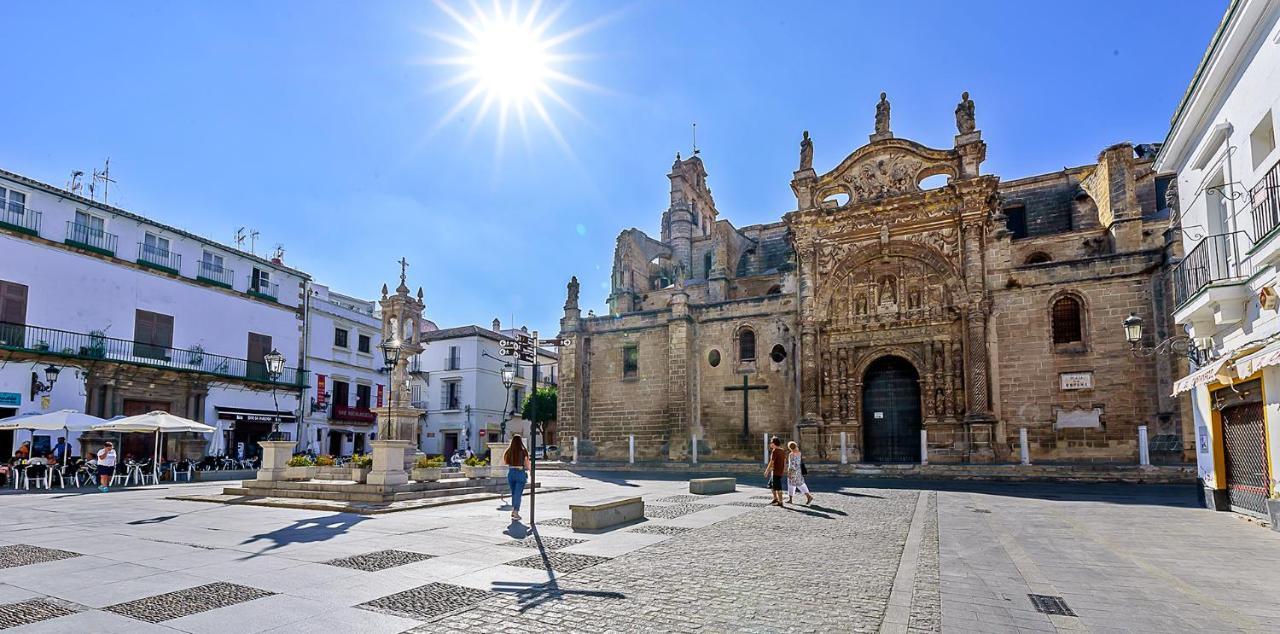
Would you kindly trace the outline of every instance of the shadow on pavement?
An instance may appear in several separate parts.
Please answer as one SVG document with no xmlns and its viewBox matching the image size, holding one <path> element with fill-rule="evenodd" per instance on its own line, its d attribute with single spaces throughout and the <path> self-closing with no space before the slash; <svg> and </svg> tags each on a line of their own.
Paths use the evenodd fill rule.
<svg viewBox="0 0 1280 634">
<path fill-rule="evenodd" d="M 551 601 L 563 600 L 567 596 L 574 595 L 618 599 L 626 599 L 625 595 L 619 592 L 579 590 L 568 590 L 561 588 L 540 536 L 536 528 L 524 530 L 525 535 L 532 534 L 535 538 L 544 569 L 548 575 L 548 582 L 542 583 L 497 581 L 492 582 L 492 589 L 497 592 L 515 593 L 520 612 L 524 612 L 530 609 Z M 514 521 L 507 533 L 515 535 L 511 532 L 518 523 Z"/>
<path fill-rule="evenodd" d="M 338 513 L 329 516 L 305 519 L 296 521 L 290 525 L 270 532 L 256 535 L 242 542 L 241 545 L 246 545 L 261 541 L 265 541 L 271 543 L 267 547 L 242 559 L 248 559 L 291 544 L 323 542 L 345 533 L 353 526 L 370 518 L 358 514 Z"/>
</svg>

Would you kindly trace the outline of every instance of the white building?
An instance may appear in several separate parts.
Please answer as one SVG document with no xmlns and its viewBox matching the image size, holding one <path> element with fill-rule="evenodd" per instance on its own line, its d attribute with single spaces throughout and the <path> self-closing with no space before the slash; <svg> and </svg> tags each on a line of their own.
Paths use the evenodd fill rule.
<svg viewBox="0 0 1280 634">
<path fill-rule="evenodd" d="M 504 420 L 508 435 L 518 433 L 528 439 L 529 425 L 519 414 L 532 382 L 531 370 L 528 363 L 515 363 L 515 380 L 509 392 L 502 382 L 501 369 L 510 360 L 499 353 L 499 342 L 511 339 L 515 331 L 502 331 L 496 318 L 491 329 L 473 326 L 440 329 L 424 333 L 424 350 L 414 361 L 414 406 L 425 411 L 421 450 L 428 455 L 450 455 L 456 449 L 470 449 L 480 454 L 484 453 L 491 439 L 501 439 Z M 555 385 L 557 354 L 548 350 L 539 350 L 539 386 Z"/>
<path fill-rule="evenodd" d="M 322 285 L 313 284 L 310 288 L 308 307 L 308 369 L 313 390 L 304 420 L 300 448 L 320 454 L 339 456 L 368 453 L 370 436 L 376 433 L 377 409 L 383 406 L 388 387 L 381 349 L 381 319 L 377 315 L 376 302 L 339 294 Z"/>
<path fill-rule="evenodd" d="M 1280 0 L 1233 0 L 1176 113 L 1155 165 L 1159 172 L 1175 172 L 1185 256 L 1173 271 L 1175 319 L 1209 358 L 1201 368 L 1177 383 L 1174 392 L 1189 392 L 1197 434 L 1197 461 L 1208 507 L 1271 517 L 1275 527 L 1280 504 L 1280 321 L 1276 299 L 1280 286 L 1280 171 L 1275 132 L 1280 111 Z"/>
<path fill-rule="evenodd" d="M 219 426 L 226 433 L 169 438 L 166 454 L 194 455 L 243 443 L 251 453 L 276 422 L 292 434 L 306 373 L 288 366 L 279 377 L 269 377 L 262 358 L 275 348 L 295 367 L 302 356 L 302 299 L 309 276 L 288 267 L 26 177 L 0 170 L 0 416 L 69 408 L 108 418 L 161 409 Z M 126 434 L 121 454 L 151 455 L 150 435 Z M 62 369 L 51 392 L 33 384 L 33 373 L 41 383 L 49 365 Z M 0 431 L 0 457 L 7 456 L 24 436 Z M 86 450 L 94 450 L 103 437 L 91 433 L 82 438 Z M 49 441 L 37 438 L 37 447 Z"/>
</svg>

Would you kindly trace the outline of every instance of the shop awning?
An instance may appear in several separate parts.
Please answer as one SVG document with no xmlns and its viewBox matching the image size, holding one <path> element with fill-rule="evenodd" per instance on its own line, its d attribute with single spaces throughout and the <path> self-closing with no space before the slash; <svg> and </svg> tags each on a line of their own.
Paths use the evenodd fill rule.
<svg viewBox="0 0 1280 634">
<path fill-rule="evenodd" d="M 1229 376 L 1224 376 L 1224 367 L 1229 360 L 1227 356 L 1214 361 L 1190 374 L 1178 380 L 1174 383 L 1172 395 L 1176 396 L 1180 394 L 1217 380 L 1222 375 L 1222 379 L 1229 380 Z"/>
<path fill-rule="evenodd" d="M 239 422 L 291 423 L 296 422 L 296 415 L 291 412 L 277 412 L 270 410 L 264 410 L 228 407 L 215 407 L 216 414 L 218 419 Z"/>
<path fill-rule="evenodd" d="M 1248 355 L 1235 362 L 1235 369 L 1238 377 L 1247 377 L 1268 366 L 1280 365 L 1280 342 L 1276 342 L 1254 353 Z"/>
</svg>

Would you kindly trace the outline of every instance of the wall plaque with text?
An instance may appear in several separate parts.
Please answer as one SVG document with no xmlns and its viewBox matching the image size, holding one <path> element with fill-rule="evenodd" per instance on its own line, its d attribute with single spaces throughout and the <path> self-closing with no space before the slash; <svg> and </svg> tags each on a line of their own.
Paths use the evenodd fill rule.
<svg viewBox="0 0 1280 634">
<path fill-rule="evenodd" d="M 1093 372 L 1073 372 L 1069 373 L 1060 373 L 1060 390 L 1081 390 L 1093 388 Z"/>
</svg>

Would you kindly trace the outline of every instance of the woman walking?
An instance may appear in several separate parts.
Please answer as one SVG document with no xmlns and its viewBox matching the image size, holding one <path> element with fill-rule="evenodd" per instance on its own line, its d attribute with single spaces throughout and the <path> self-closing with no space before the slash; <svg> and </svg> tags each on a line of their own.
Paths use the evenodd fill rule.
<svg viewBox="0 0 1280 634">
<path fill-rule="evenodd" d="M 813 503 L 813 497 L 804 480 L 804 470 L 802 454 L 796 441 L 789 441 L 788 446 L 790 451 L 787 460 L 788 494 L 788 503 L 793 503 L 792 496 L 797 491 L 804 493 L 807 497 L 806 505 Z"/>
<path fill-rule="evenodd" d="M 98 488 L 100 492 L 108 492 L 110 483 L 113 476 L 117 460 L 117 455 L 114 449 L 112 442 L 108 441 L 104 443 L 104 448 L 97 452 L 97 473 L 100 483 Z"/>
<path fill-rule="evenodd" d="M 519 513 L 523 492 L 527 482 L 527 475 L 526 470 L 530 465 L 530 457 L 519 434 L 514 434 L 503 458 L 503 463 L 509 467 L 507 478 L 511 493 L 511 503 L 513 509 L 511 515 L 512 520 L 517 521 L 521 520 Z"/>
</svg>

